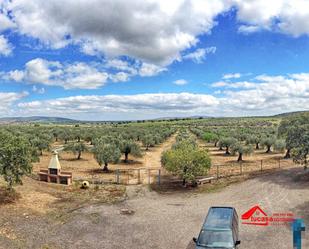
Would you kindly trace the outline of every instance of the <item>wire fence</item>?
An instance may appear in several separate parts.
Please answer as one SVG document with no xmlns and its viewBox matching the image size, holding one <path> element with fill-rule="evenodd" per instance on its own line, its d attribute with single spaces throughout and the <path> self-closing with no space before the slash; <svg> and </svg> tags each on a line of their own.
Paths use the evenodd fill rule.
<svg viewBox="0 0 309 249">
<path fill-rule="evenodd" d="M 182 180 L 176 176 L 171 174 L 161 167 L 162 168 L 146 168 L 124 169 L 116 169 L 112 171 L 104 177 L 100 176 L 95 176 L 91 178 L 87 179 L 83 178 L 81 179 L 77 178 L 73 179 L 79 181 L 83 180 L 87 180 L 94 184 L 101 184 L 108 183 L 128 185 L 149 184 L 154 184 L 159 185 L 163 182 L 174 182 Z M 209 171 L 207 176 L 201 176 L 198 178 L 209 177 L 213 177 L 218 180 L 224 178 L 235 176 L 239 176 L 248 174 L 253 173 L 264 172 L 272 170 L 290 167 L 295 165 L 291 159 L 285 159 L 275 158 L 277 159 L 258 160 L 254 161 L 234 162 L 229 163 L 219 164 L 212 165 Z"/>
<path fill-rule="evenodd" d="M 247 174 L 257 172 L 261 172 L 269 170 L 278 169 L 286 167 L 290 167 L 294 165 L 293 161 L 290 159 L 281 159 L 279 158 L 277 159 L 259 160 L 248 162 L 229 163 L 221 164 L 214 165 L 210 168 L 209 175 L 215 176 L 217 179 L 234 176 Z"/>
</svg>

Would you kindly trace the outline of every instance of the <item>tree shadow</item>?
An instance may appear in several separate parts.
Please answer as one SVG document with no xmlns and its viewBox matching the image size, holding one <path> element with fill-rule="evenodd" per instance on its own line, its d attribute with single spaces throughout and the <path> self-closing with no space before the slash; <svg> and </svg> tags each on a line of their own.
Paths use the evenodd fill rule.
<svg viewBox="0 0 309 249">
<path fill-rule="evenodd" d="M 292 211 L 293 213 L 298 215 L 299 216 L 294 218 L 300 218 L 304 219 L 304 222 L 307 227 L 309 226 L 309 208 L 308 210 L 309 205 L 309 201 L 307 201 L 299 205 L 292 209 Z"/>
<path fill-rule="evenodd" d="M 279 185 L 283 189 L 304 189 L 309 188 L 309 170 L 304 170 L 302 166 L 295 168 L 293 168 L 276 170 L 275 172 L 271 172 L 268 174 L 263 174 L 263 176 L 255 178 L 259 181 L 263 183 L 266 182 Z"/>
</svg>

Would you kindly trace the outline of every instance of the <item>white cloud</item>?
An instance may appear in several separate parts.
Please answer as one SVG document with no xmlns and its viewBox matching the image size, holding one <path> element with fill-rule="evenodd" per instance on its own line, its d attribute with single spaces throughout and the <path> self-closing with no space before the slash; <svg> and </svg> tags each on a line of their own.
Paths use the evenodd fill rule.
<svg viewBox="0 0 309 249">
<path fill-rule="evenodd" d="M 0 57 L 1 55 L 8 56 L 12 53 L 13 47 L 6 38 L 2 35 L 0 35 Z"/>
<path fill-rule="evenodd" d="M 239 33 L 248 34 L 250 34 L 261 30 L 261 27 L 253 25 L 240 25 L 238 29 Z"/>
<path fill-rule="evenodd" d="M 296 36 L 304 35 L 309 35 L 309 1 L 305 0 L 274 0 L 270 1 L 266 0 L 254 0 L 250 1 L 238 0 L 233 0 L 234 4 L 238 9 L 237 13 L 237 17 L 239 21 L 246 25 L 241 26 L 239 31 L 247 33 L 258 31 L 262 29 L 278 31 Z"/>
<path fill-rule="evenodd" d="M 80 62 L 72 64 L 63 64 L 57 61 L 49 61 L 41 58 L 37 58 L 25 63 L 25 70 L 16 70 L 5 73 L 3 77 L 4 79 L 17 81 L 20 82 L 27 82 L 31 84 L 42 84 L 52 86 L 60 86 L 66 89 L 72 89 L 76 88 L 83 89 L 95 89 L 100 87 L 104 85 L 108 78 L 108 73 L 101 71 L 94 66 L 89 65 L 85 63 Z"/>
<path fill-rule="evenodd" d="M 216 116 L 263 115 L 309 109 L 309 73 L 307 73 L 284 76 L 270 76 L 264 75 L 260 77 L 258 82 L 244 82 L 226 83 L 229 84 L 236 84 L 230 90 L 216 91 L 220 96 L 205 94 L 179 93 L 158 93 L 127 95 L 109 95 L 101 96 L 97 95 L 87 96 L 75 96 L 48 100 L 27 102 L 20 103 L 18 112 L 24 115 L 40 115 L 42 114 L 66 116 L 85 119 L 125 119 L 148 118 L 168 116 L 209 115 Z"/>
<path fill-rule="evenodd" d="M 129 80 L 131 75 L 125 72 L 119 72 L 113 75 L 110 75 L 109 78 L 114 82 L 125 82 Z"/>
<path fill-rule="evenodd" d="M 177 85 L 184 85 L 188 83 L 187 80 L 183 79 L 178 79 L 180 80 L 175 80 L 173 83 Z"/>
<path fill-rule="evenodd" d="M 145 76 L 153 76 L 165 71 L 167 71 L 167 69 L 163 67 L 157 66 L 155 64 L 143 63 L 142 64 L 139 70 L 139 75 L 144 77 Z"/>
<path fill-rule="evenodd" d="M 220 82 L 215 82 L 211 84 L 211 87 L 215 87 L 215 88 L 219 87 L 223 87 L 227 85 L 228 83 L 224 81 L 218 81 Z"/>
<path fill-rule="evenodd" d="M 52 100 L 25 102 L 18 105 L 20 113 L 24 115 L 40 114 L 57 115 L 63 116 L 78 117 L 83 119 L 91 117 L 94 119 L 107 119 L 114 115 L 118 115 L 118 119 L 131 119 L 141 115 L 140 117 L 148 117 L 168 114 L 173 115 L 180 114 L 185 116 L 188 112 L 193 113 L 208 110 L 218 104 L 218 100 L 214 96 L 203 94 L 179 93 L 157 93 L 155 94 L 118 95 L 110 95 L 100 96 L 96 95 L 86 96 L 77 96 L 64 98 L 60 98 Z"/>
<path fill-rule="evenodd" d="M 238 73 L 235 73 L 231 74 L 224 74 L 222 77 L 222 79 L 226 80 L 231 79 L 236 79 L 242 77 L 242 74 Z"/>
<path fill-rule="evenodd" d="M 208 47 L 206 48 L 200 48 L 191 53 L 189 53 L 183 56 L 183 59 L 188 59 L 192 60 L 197 63 L 201 63 L 205 59 L 207 54 L 214 54 L 216 51 L 216 47 Z"/>
<path fill-rule="evenodd" d="M 0 32 L 2 32 L 8 29 L 11 29 L 15 27 L 15 24 L 5 15 L 0 12 Z M 1 3 L 0 6 L 1 8 Z"/>
<path fill-rule="evenodd" d="M 232 88 L 236 89 L 241 88 L 249 89 L 251 88 L 255 88 L 257 84 L 252 82 L 245 81 L 237 82 L 229 82 L 219 81 L 221 82 L 216 82 L 211 85 L 212 87 L 219 88 L 223 87 L 228 88 Z"/>
<path fill-rule="evenodd" d="M 176 60 L 181 60 L 181 54 L 195 46 L 199 41 L 198 37 L 203 34 L 210 33 L 213 27 L 217 24 L 215 20 L 217 16 L 233 8 L 237 9 L 236 14 L 239 24 L 239 32 L 250 33 L 265 29 L 297 36 L 309 34 L 309 1 L 305 0 L 220 0 L 216 1 L 194 0 L 176 0 L 172 1 L 160 0 L 136 0 L 132 1 L 120 0 L 91 0 L 91 11 L 84 11 L 89 8 L 89 1 L 85 0 L 76 1 L 72 0 L 63 1 L 53 0 L 46 1 L 36 0 L 29 1 L 25 0 L 13 0 L 11 1 L 1 1 L 2 12 L 0 14 L 0 31 L 6 29 L 13 29 L 18 33 L 39 39 L 45 45 L 54 48 L 61 48 L 70 44 L 78 45 L 86 53 L 96 55 L 102 55 L 112 58 L 120 56 L 127 56 L 136 60 L 162 67 L 165 67 Z M 196 51 L 185 56 L 199 62 L 203 59 L 205 50 L 197 49 Z"/>
<path fill-rule="evenodd" d="M 72 43 L 80 45 L 83 52 L 90 54 L 103 54 L 109 57 L 115 57 L 123 55 L 145 62 L 162 66 L 166 66 L 175 60 L 181 57 L 181 52 L 197 44 L 198 40 L 197 36 L 209 32 L 216 23 L 213 18 L 229 8 L 229 4 L 224 4 L 224 0 L 215 1 L 193 0 L 177 0 L 167 4 L 166 1 L 142 0 L 129 1 L 123 0 L 92 0 L 91 5 L 91 11 L 84 11 L 90 7 L 88 0 L 77 1 L 72 0 L 64 1 L 52 0 L 45 2 L 38 0 L 29 1 L 23 0 L 13 0 L 6 7 L 12 17 L 18 32 L 38 39 L 46 45 L 55 48 L 60 48 Z"/>
<path fill-rule="evenodd" d="M 7 73 L 1 73 L 4 74 L 2 77 L 7 80 L 12 80 L 18 82 L 22 81 L 24 79 L 25 75 L 24 71 L 18 70 L 12 70 L 14 71 L 10 71 Z"/>
<path fill-rule="evenodd" d="M 111 68 L 119 70 L 128 72 L 132 75 L 136 75 L 137 73 L 137 69 L 138 65 L 131 65 L 126 61 L 118 59 L 111 59 L 110 61 L 109 59 L 105 65 L 107 68 Z"/>
<path fill-rule="evenodd" d="M 37 86 L 33 85 L 32 90 L 32 92 L 40 94 L 44 94 L 45 92 L 45 88 L 41 87 L 43 88 L 38 88 Z"/>
<path fill-rule="evenodd" d="M 0 103 L 1 101 L 0 110 L 0 115 L 3 116 L 9 115 L 15 111 L 14 103 L 15 103 L 19 100 L 28 95 L 28 93 L 26 92 L 17 93 L 15 92 L 0 92 Z"/>
</svg>

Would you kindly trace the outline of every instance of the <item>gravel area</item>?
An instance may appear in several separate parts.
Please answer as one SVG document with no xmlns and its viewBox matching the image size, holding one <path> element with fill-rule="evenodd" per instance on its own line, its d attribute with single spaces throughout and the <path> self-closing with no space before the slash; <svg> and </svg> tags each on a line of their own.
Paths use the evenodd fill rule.
<svg viewBox="0 0 309 249">
<path fill-rule="evenodd" d="M 260 176 L 225 188 L 218 192 L 212 193 L 188 193 L 159 194 L 144 187 L 135 186 L 128 189 L 128 199 L 124 202 L 112 205 L 102 205 L 90 206 L 74 211 L 66 221 L 56 224 L 43 218 L 30 217 L 26 223 L 22 217 L 17 217 L 11 222 L 15 224 L 15 232 L 22 235 L 21 244 L 11 242 L 11 240 L 0 239 L 0 248 L 77 248 L 146 248 L 170 248 L 194 248 L 192 237 L 197 236 L 209 207 L 221 205 L 235 207 L 240 215 L 258 203 L 268 215 L 277 212 L 293 212 L 295 216 L 304 218 L 306 223 L 309 227 L 309 182 L 308 177 L 304 177 L 304 170 L 300 168 L 292 168 Z M 241 248 L 250 249 L 260 248 L 271 249 L 279 249 L 292 248 L 292 232 L 288 225 L 261 227 L 240 224 L 240 230 Z M 304 248 L 309 248 L 308 231 L 302 244 Z M 122 209 L 134 210 L 131 214 L 126 214 Z"/>
</svg>

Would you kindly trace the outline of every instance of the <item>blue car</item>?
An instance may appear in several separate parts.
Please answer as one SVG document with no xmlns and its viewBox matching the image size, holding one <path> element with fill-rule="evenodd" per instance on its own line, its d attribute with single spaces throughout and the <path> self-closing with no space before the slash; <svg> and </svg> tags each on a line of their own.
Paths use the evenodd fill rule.
<svg viewBox="0 0 309 249">
<path fill-rule="evenodd" d="M 240 243 L 239 237 L 238 216 L 235 208 L 231 207 L 211 207 L 209 210 L 199 235 L 198 238 L 192 238 L 196 245 L 195 249 L 235 249 Z"/>
</svg>

